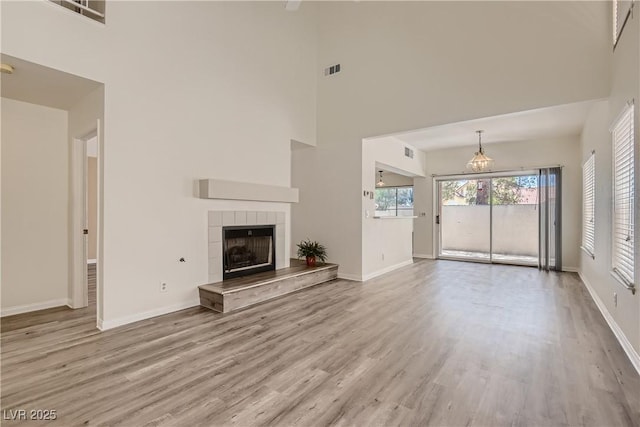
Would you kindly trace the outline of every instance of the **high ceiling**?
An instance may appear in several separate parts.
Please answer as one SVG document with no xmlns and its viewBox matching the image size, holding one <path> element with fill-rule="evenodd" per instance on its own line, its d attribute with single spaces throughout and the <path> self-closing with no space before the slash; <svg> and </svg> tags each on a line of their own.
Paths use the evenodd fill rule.
<svg viewBox="0 0 640 427">
<path fill-rule="evenodd" d="M 402 141 L 424 151 L 467 146 L 476 146 L 478 141 L 476 130 L 484 130 L 483 139 L 483 144 L 506 142 L 531 141 L 570 135 L 580 135 L 590 108 L 596 101 L 581 102 L 526 111 L 453 123 L 380 137 L 380 139 L 391 138 Z"/>
<path fill-rule="evenodd" d="M 0 58 L 1 62 L 14 66 L 14 74 L 1 74 L 1 96 L 7 98 L 50 107 L 68 110 L 89 93 L 99 87 L 100 83 L 13 57 L 2 54 Z"/>
</svg>

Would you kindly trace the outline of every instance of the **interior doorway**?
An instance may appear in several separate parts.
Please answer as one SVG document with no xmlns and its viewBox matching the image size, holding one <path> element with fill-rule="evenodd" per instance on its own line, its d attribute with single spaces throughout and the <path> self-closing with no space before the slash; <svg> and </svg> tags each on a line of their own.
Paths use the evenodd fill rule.
<svg viewBox="0 0 640 427">
<path fill-rule="evenodd" d="M 537 170 L 494 174 L 475 174 L 471 176 L 440 177 L 436 179 L 438 206 L 436 221 L 438 229 L 438 258 L 446 259 L 534 266 L 548 270 L 561 270 L 560 205 L 560 168 L 546 168 Z"/>
<path fill-rule="evenodd" d="M 3 54 L 0 59 L 14 68 L 12 75 L 3 75 L 1 89 L 3 113 L 2 118 L 2 200 L 3 227 L 13 233 L 3 232 L 2 245 L 12 250 L 3 252 L 2 284 L 3 291 L 0 315 L 11 318 L 12 322 L 32 324 L 45 316 L 56 314 L 53 318 L 78 318 L 86 315 L 99 326 L 101 317 L 101 279 L 100 220 L 97 221 L 97 255 L 89 257 L 85 249 L 86 205 L 85 184 L 87 164 L 86 141 L 95 136 L 101 139 L 100 120 L 104 115 L 104 83 Z M 97 288 L 93 315 L 83 308 L 88 306 L 89 299 L 88 280 L 95 277 Z M 89 275 L 87 259 L 99 260 Z M 97 170 L 102 169 L 99 149 L 96 158 Z M 97 192 L 98 206 L 101 202 L 101 189 Z M 66 307 L 82 309 L 71 312 Z M 98 188 L 103 187 L 98 178 Z M 96 141 L 99 148 L 103 141 Z"/>
<path fill-rule="evenodd" d="M 99 170 L 99 120 L 94 130 L 83 136 L 73 140 L 72 167 L 73 206 L 72 210 L 73 236 L 73 278 L 72 283 L 73 293 L 73 308 L 80 308 L 87 307 L 97 316 L 97 285 L 99 252 L 98 247 L 99 228 L 98 219 L 98 202 L 99 186 L 98 182 Z"/>
</svg>

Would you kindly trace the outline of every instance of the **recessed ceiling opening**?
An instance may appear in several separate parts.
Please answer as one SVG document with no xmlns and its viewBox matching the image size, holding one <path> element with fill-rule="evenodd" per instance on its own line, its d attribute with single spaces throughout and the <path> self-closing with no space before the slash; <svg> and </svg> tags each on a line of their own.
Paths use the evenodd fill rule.
<svg viewBox="0 0 640 427">
<path fill-rule="evenodd" d="M 389 140 L 398 141 L 411 145 L 420 150 L 427 151 L 469 146 L 478 146 L 477 129 L 485 130 L 482 141 L 482 145 L 505 142 L 531 141 L 580 134 L 590 109 L 598 100 L 580 102 L 549 107 L 447 124 L 375 137 L 366 139 L 380 141 Z"/>
<path fill-rule="evenodd" d="M 102 85 L 102 83 L 57 70 L 7 55 L 1 54 L 0 59 L 1 64 L 9 64 L 14 69 L 11 75 L 3 73 L 1 91 L 2 97 L 39 105 L 66 110 L 71 108 L 87 95 Z"/>
</svg>

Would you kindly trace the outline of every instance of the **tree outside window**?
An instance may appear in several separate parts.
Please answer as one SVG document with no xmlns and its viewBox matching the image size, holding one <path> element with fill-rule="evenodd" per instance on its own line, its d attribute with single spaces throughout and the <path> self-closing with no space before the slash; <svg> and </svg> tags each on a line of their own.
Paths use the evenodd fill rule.
<svg viewBox="0 0 640 427">
<path fill-rule="evenodd" d="M 407 187 L 391 187 L 377 188 L 375 191 L 376 216 L 413 216 L 413 189 L 412 185 Z"/>
<path fill-rule="evenodd" d="M 538 180 L 536 175 L 529 176 L 520 176 L 500 177 L 491 179 L 461 180 L 443 181 L 442 186 L 442 200 L 445 205 L 489 205 L 489 196 L 491 193 L 492 205 L 506 205 L 528 203 L 523 199 L 528 199 L 531 193 L 536 193 L 538 185 Z M 492 192 L 488 191 L 493 183 L 493 188 Z"/>
</svg>

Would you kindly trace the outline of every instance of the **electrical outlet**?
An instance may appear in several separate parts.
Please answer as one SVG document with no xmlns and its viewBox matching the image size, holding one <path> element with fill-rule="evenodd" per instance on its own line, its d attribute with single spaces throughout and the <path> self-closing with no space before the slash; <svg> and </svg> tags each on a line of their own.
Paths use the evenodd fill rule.
<svg viewBox="0 0 640 427">
<path fill-rule="evenodd" d="M 385 259 L 384 254 L 384 253 L 381 254 L 381 258 L 384 262 L 384 257 Z"/>
<path fill-rule="evenodd" d="M 166 292 L 168 287 L 167 283 L 165 282 L 161 282 L 160 285 L 160 292 Z"/>
<path fill-rule="evenodd" d="M 614 291 L 613 296 L 614 307 L 617 307 L 618 299 L 616 291 L 615 293 Z"/>
</svg>

